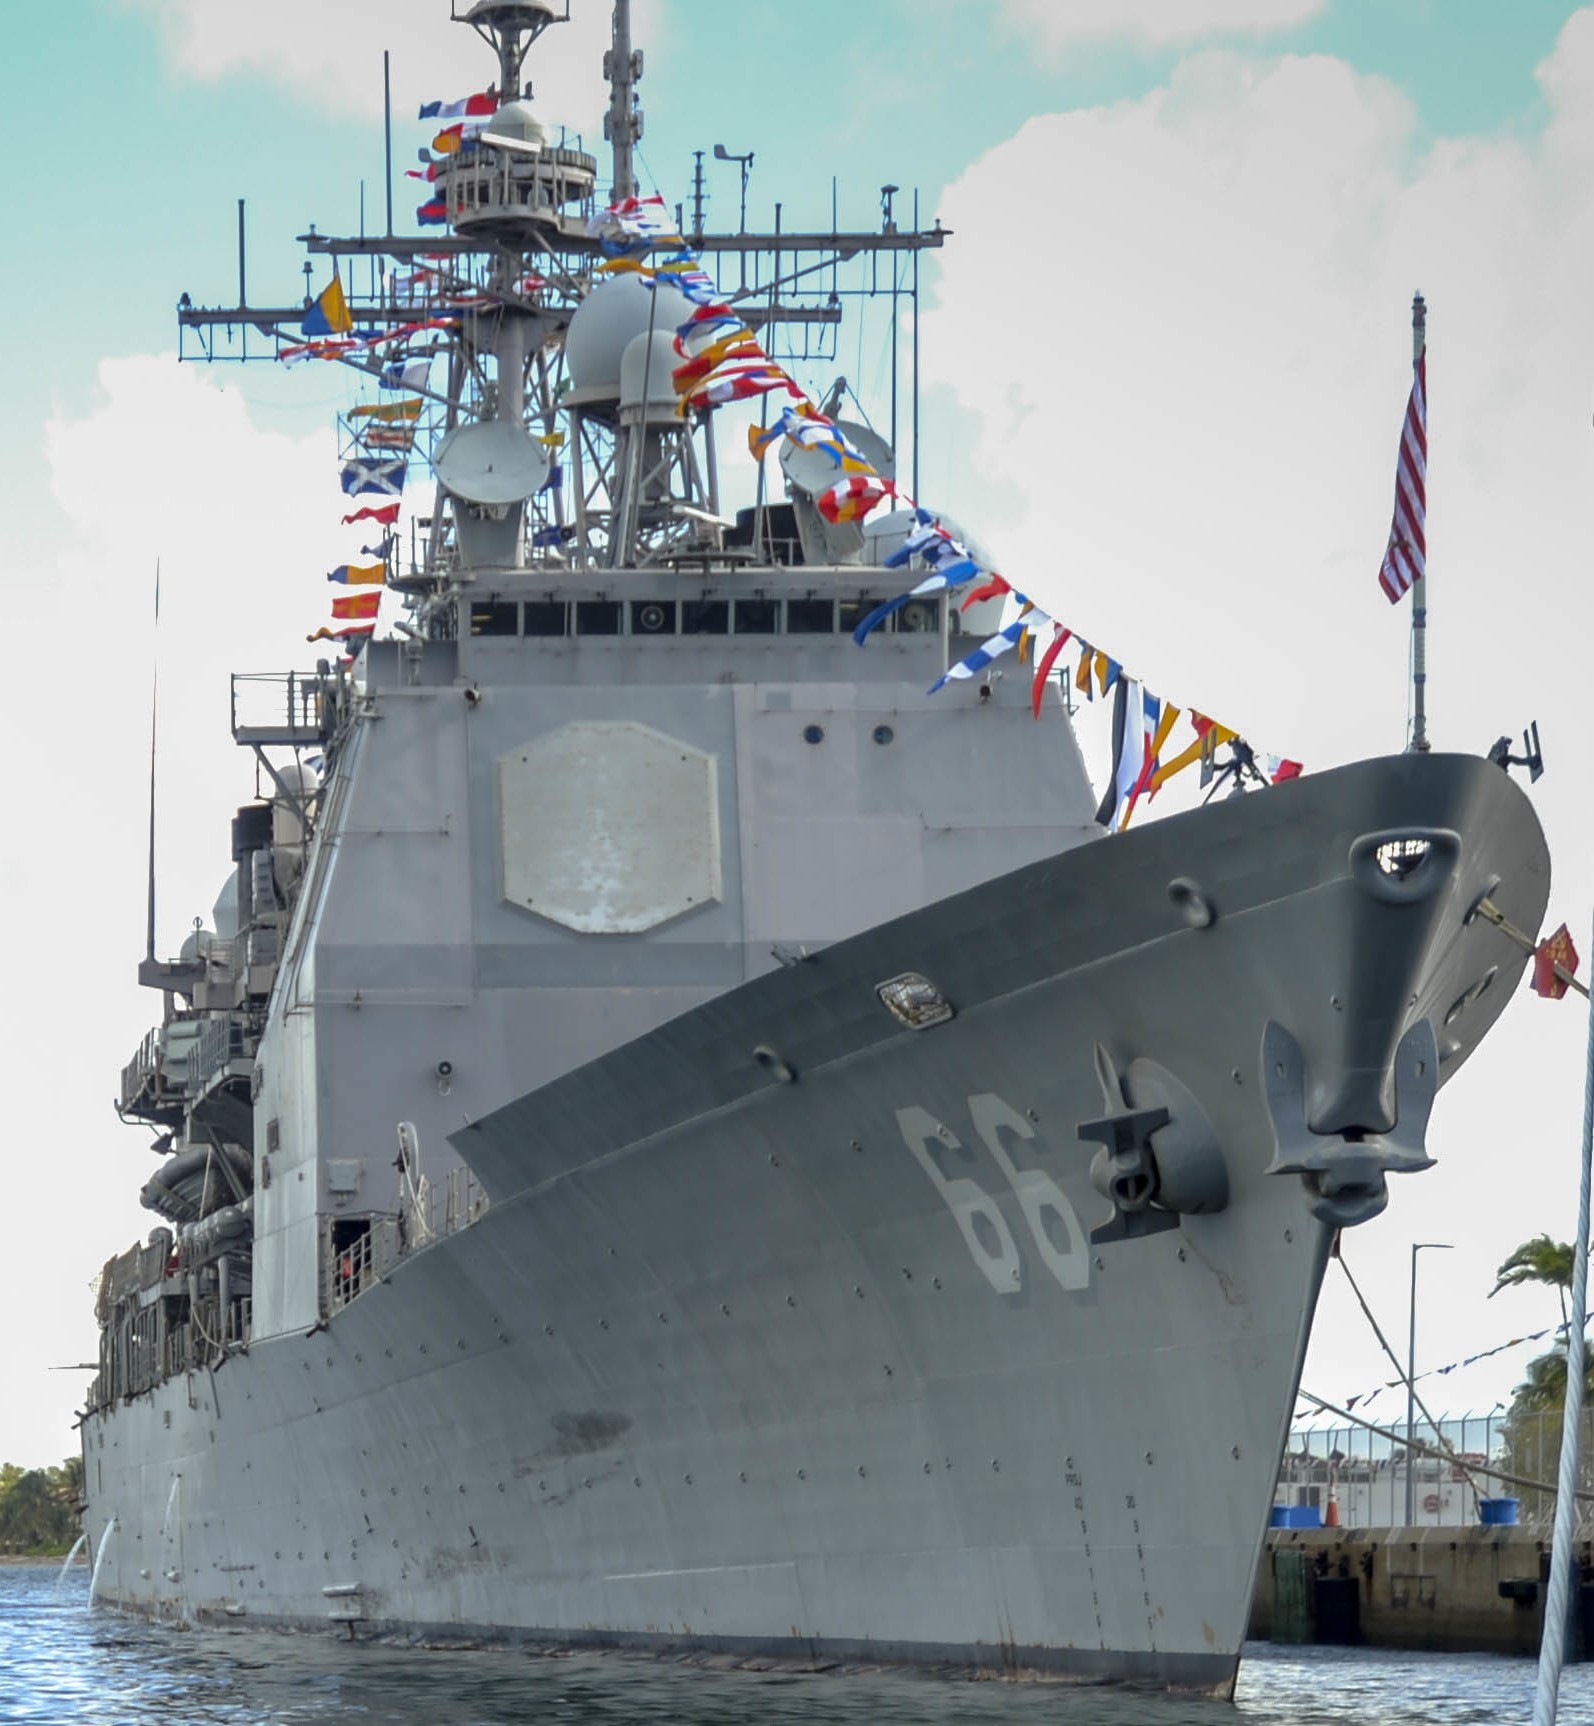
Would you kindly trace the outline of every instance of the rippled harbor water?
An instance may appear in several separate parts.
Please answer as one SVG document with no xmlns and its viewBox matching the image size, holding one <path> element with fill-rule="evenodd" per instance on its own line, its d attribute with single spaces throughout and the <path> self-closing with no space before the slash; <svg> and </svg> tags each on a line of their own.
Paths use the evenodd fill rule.
<svg viewBox="0 0 1594 1726">
<path fill-rule="evenodd" d="M 1236 1705 L 1104 1689 L 981 1683 L 893 1673 L 796 1675 L 713 1671 L 656 1660 L 584 1655 L 555 1658 L 508 1652 L 443 1653 L 252 1633 L 185 1633 L 147 1626 L 87 1607 L 88 1571 L 77 1568 L 59 1585 L 53 1567 L 0 1567 L 0 1722 L 70 1722 L 74 1726 L 413 1726 L 876 1726 L 1291 1726 L 1530 1721 L 1534 1672 L 1531 1662 L 1481 1656 L 1442 1656 L 1256 1646 L 1245 1661 Z M 1568 1668 L 1562 1687 L 1561 1722 L 1594 1723 L 1594 1666 Z"/>
</svg>

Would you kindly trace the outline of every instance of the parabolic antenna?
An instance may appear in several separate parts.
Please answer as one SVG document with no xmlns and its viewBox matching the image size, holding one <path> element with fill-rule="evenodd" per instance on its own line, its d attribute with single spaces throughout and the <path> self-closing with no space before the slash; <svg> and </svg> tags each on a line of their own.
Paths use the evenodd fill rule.
<svg viewBox="0 0 1594 1726">
<path fill-rule="evenodd" d="M 432 460 L 438 482 L 453 496 L 479 505 L 500 506 L 520 502 L 536 493 L 548 477 L 550 458 L 547 449 L 516 424 L 501 420 L 485 420 L 458 426 L 441 441 Z"/>
<path fill-rule="evenodd" d="M 847 476 L 832 454 L 820 449 L 807 448 L 783 438 L 780 449 L 780 465 L 790 484 L 811 497 L 815 497 Z M 895 478 L 894 457 L 889 445 L 870 428 L 850 421 L 836 420 L 837 428 L 882 477 Z"/>
<path fill-rule="evenodd" d="M 863 424 L 844 419 L 837 419 L 835 423 L 848 439 L 883 477 L 895 479 L 895 458 L 891 445 L 873 429 Z"/>
</svg>

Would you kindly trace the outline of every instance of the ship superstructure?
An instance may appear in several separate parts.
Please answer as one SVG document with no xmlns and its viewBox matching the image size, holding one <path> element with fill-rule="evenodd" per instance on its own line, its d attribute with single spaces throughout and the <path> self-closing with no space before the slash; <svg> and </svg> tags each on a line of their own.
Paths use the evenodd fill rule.
<svg viewBox="0 0 1594 1726">
<path fill-rule="evenodd" d="M 1003 617 L 1000 595 L 966 609 L 912 548 L 928 518 L 911 502 L 850 520 L 837 485 L 896 482 L 893 440 L 842 414 L 844 379 L 767 438 L 753 503 L 727 505 L 715 398 L 694 397 L 682 305 L 729 307 L 767 361 L 785 330 L 815 365 L 846 301 L 846 268 L 941 245 L 942 230 L 678 236 L 713 290 L 686 302 L 629 227 L 641 65 L 620 0 L 609 61 L 611 182 L 522 95 L 522 56 L 556 14 L 535 0 L 481 0 L 464 14 L 498 57 L 491 111 L 432 166 L 439 234 L 307 241 L 313 258 L 387 260 L 379 294 L 349 297 L 319 344 L 300 332 L 312 307 L 182 309 L 184 332 L 255 331 L 405 386 L 350 413 L 356 478 L 424 450 L 436 492 L 383 550 L 381 586 L 406 600 L 402 623 L 305 673 L 234 678 L 234 736 L 258 758 L 272 794 L 239 810 L 214 926 L 140 971 L 166 1010 L 122 1077 L 121 1114 L 156 1128 L 164 1158 L 142 1195 L 164 1224 L 106 1267 L 84 1447 L 101 1597 L 157 1616 L 392 1633 L 898 1659 L 1220 1686 L 1229 1683 L 1330 1230 L 1377 1214 L 1388 1174 L 1423 1168 L 1428 1106 L 1503 1005 L 1523 962 L 1477 905 L 1535 930 L 1549 889 L 1542 839 L 1523 796 L 1488 763 L 1408 756 L 1285 784 L 1108 839 L 1055 686 L 1038 723 L 1027 679 L 974 676 L 929 693 Z"/>
</svg>

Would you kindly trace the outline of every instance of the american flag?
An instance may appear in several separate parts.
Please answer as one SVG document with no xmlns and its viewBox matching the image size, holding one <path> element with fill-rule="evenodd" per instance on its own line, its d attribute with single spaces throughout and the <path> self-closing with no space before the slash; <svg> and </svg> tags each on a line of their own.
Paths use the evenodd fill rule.
<svg viewBox="0 0 1594 1726">
<path fill-rule="evenodd" d="M 1389 541 L 1379 575 L 1380 584 L 1389 601 L 1395 604 L 1425 571 L 1426 392 L 1425 387 L 1426 349 L 1415 363 L 1413 383 L 1404 420 L 1397 466 L 1394 511 Z"/>
</svg>

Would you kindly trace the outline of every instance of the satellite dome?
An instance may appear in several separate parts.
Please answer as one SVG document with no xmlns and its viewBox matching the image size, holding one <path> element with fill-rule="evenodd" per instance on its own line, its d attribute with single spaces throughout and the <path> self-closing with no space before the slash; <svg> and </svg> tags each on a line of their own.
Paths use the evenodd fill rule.
<svg viewBox="0 0 1594 1726">
<path fill-rule="evenodd" d="M 551 138 L 550 130 L 535 114 L 530 103 L 523 100 L 514 100 L 502 105 L 484 130 L 490 136 L 509 138 L 532 146 L 545 147 Z"/>
<path fill-rule="evenodd" d="M 619 402 L 622 410 L 642 408 L 646 389 L 647 417 L 652 420 L 662 417 L 674 419 L 678 396 L 673 381 L 673 369 L 682 362 L 675 350 L 673 331 L 656 328 L 650 336 L 645 330 L 630 341 L 623 352 L 620 369 Z"/>
<path fill-rule="evenodd" d="M 648 328 L 650 317 L 656 318 L 653 292 L 632 272 L 602 280 L 575 311 L 568 327 L 564 353 L 572 387 L 565 399 L 574 403 L 618 400 L 620 392 L 621 360 L 628 345 Z"/>
</svg>

